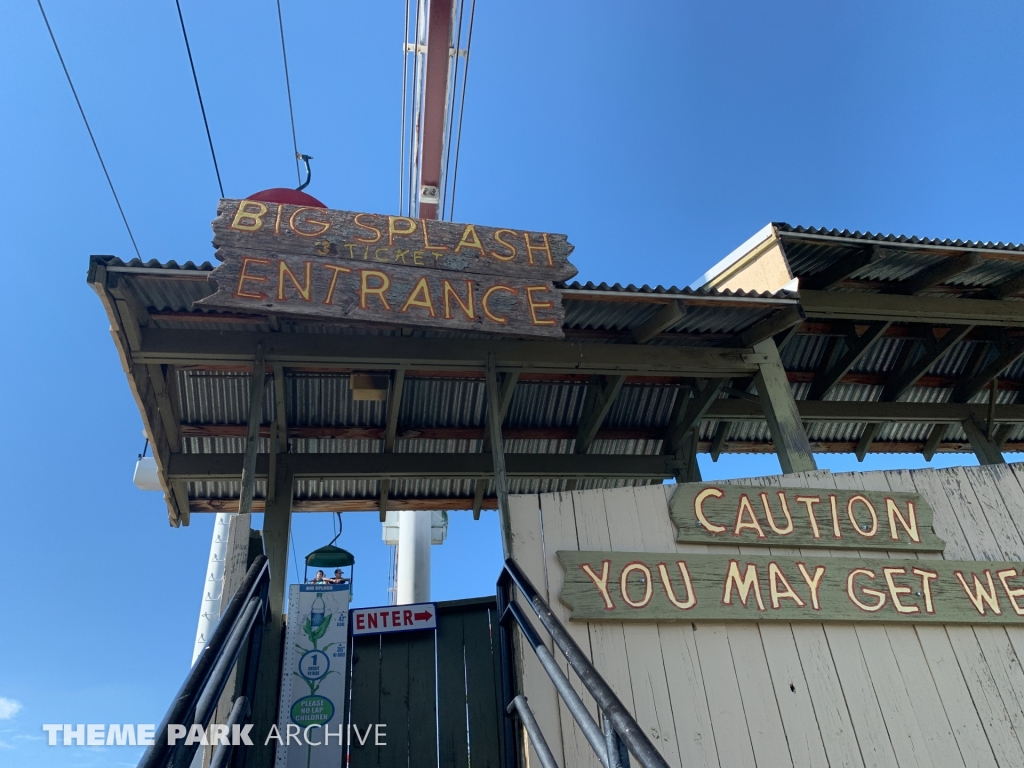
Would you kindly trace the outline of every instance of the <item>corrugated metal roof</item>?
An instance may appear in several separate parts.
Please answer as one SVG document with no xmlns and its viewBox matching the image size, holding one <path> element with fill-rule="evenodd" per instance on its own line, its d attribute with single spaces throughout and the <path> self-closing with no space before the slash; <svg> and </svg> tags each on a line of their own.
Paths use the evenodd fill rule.
<svg viewBox="0 0 1024 768">
<path fill-rule="evenodd" d="M 982 289 L 1024 273 L 1024 260 L 1016 255 L 1024 252 L 1024 245 L 928 238 L 900 235 L 853 232 L 843 230 L 797 227 L 780 223 L 775 225 L 783 244 L 787 261 L 794 276 L 806 279 L 861 252 L 865 246 L 874 245 L 882 248 L 883 257 L 852 272 L 847 276 L 845 285 L 836 287 L 831 290 L 857 290 L 857 281 L 893 286 L 948 260 L 972 252 L 983 255 L 981 262 L 943 281 L 946 290 L 956 289 L 968 291 Z M 935 286 L 924 293 L 940 293 L 944 290 Z"/>
<path fill-rule="evenodd" d="M 943 247 L 1017 251 L 1024 251 L 1024 244 L 1020 244 L 985 241 L 939 239 L 935 238 L 866 232 L 811 227 L 795 226 L 776 221 L 773 225 L 779 232 L 814 235 L 845 239 L 921 245 Z"/>
<path fill-rule="evenodd" d="M 572 282 L 562 287 L 566 315 L 565 330 L 590 343 L 617 343 L 675 298 L 685 306 L 684 316 L 653 341 L 652 345 L 735 346 L 737 334 L 797 301 L 795 293 L 766 293 Z M 1024 246 L 926 239 L 777 226 L 795 274 L 811 275 L 873 243 L 885 244 L 887 257 L 857 271 L 844 290 L 878 290 L 878 283 L 896 283 L 948 258 L 953 250 L 1006 251 L 1009 258 L 991 258 L 950 280 L 948 287 L 977 288 L 1024 272 Z M 285 369 L 285 421 L 293 432 L 289 445 L 294 453 L 373 453 L 383 451 L 386 403 L 352 400 L 348 373 Z M 399 453 L 445 453 L 454 456 L 483 452 L 486 394 L 481 377 L 408 373 L 405 383 L 394 450 Z M 271 331 L 271 318 L 193 309 L 193 302 L 213 293 L 205 276 L 214 268 L 211 264 L 122 261 L 113 257 L 94 257 L 94 261 L 121 273 L 159 327 L 225 331 Z M 242 453 L 244 442 L 238 429 L 246 423 L 251 375 L 242 371 L 189 369 L 175 370 L 181 421 L 186 431 L 182 449 L 189 453 Z M 534 379 L 524 375 L 516 385 L 506 419 L 506 453 L 571 454 L 589 382 L 576 377 Z M 613 404 L 588 452 L 609 455 L 655 455 L 664 450 L 663 440 L 677 397 L 687 396 L 688 384 L 655 378 L 626 382 Z M 907 359 L 914 361 L 924 347 L 904 330 L 875 340 L 842 381 L 825 394 L 827 401 L 860 402 L 877 401 L 907 345 L 915 345 Z M 927 385 L 913 386 L 899 399 L 909 402 L 945 402 L 951 397 L 953 384 L 966 375 L 974 348 L 987 343 L 984 362 L 997 354 L 988 337 L 971 337 L 958 343 L 926 373 Z M 831 338 L 849 330 L 841 323 L 793 335 L 781 351 L 796 400 L 806 399 Z M 319 322 L 283 322 L 273 330 L 282 333 L 468 338 L 482 334 Z M 380 491 L 377 480 L 302 480 L 297 483 L 298 500 L 376 499 Z M 473 480 L 396 480 L 391 483 L 391 498 L 417 499 L 472 498 Z M 863 435 L 864 423 L 816 422 L 807 425 L 808 438 L 815 444 L 850 446 Z M 752 451 L 770 448 L 771 438 L 764 420 L 732 422 L 727 441 Z M 929 424 L 883 424 L 876 438 L 877 443 L 921 444 L 933 429 Z M 1024 387 L 1023 358 L 1002 373 L 998 403 L 1015 403 Z M 237 499 L 238 481 L 190 483 L 193 499 Z M 565 481 L 511 480 L 512 493 L 564 489 Z M 268 426 L 276 416 L 276 381 L 271 377 L 264 399 L 263 423 Z M 636 483 L 618 480 L 581 482 L 578 487 L 616 487 Z M 711 441 L 719 424 L 706 420 L 700 426 L 700 440 Z M 964 443 L 964 432 L 957 424 L 947 430 L 946 443 Z M 987 403 L 988 389 L 975 394 L 973 402 Z M 1024 437 L 1024 425 L 1013 429 L 1010 440 Z M 269 439 L 260 438 L 261 452 L 270 450 Z M 216 435 L 217 426 L 234 428 L 228 434 Z M 262 497 L 266 485 L 260 480 L 256 497 Z M 489 482 L 485 495 L 495 493 Z"/>
</svg>

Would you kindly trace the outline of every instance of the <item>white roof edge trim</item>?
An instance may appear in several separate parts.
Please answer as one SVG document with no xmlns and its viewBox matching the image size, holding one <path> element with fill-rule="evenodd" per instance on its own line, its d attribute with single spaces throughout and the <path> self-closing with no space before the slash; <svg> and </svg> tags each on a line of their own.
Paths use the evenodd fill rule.
<svg viewBox="0 0 1024 768">
<path fill-rule="evenodd" d="M 687 287 L 696 291 L 705 286 L 740 260 L 747 254 L 759 245 L 774 235 L 773 223 L 769 223 L 722 259 L 696 280 Z"/>
</svg>

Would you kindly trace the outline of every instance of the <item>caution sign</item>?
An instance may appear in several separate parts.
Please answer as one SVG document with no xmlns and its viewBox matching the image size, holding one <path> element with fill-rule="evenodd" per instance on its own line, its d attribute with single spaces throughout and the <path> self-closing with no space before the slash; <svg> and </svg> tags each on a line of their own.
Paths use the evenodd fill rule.
<svg viewBox="0 0 1024 768">
<path fill-rule="evenodd" d="M 350 627 L 353 635 L 380 634 L 436 628 L 436 608 L 433 602 L 399 606 L 388 606 L 354 609 L 350 611 Z"/>
</svg>

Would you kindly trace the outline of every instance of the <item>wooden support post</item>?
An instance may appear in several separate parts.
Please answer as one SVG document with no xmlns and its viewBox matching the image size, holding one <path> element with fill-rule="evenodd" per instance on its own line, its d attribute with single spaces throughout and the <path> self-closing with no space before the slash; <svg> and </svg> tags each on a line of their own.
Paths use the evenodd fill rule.
<svg viewBox="0 0 1024 768">
<path fill-rule="evenodd" d="M 981 465 L 1005 464 L 1005 460 L 998 446 L 989 437 L 984 429 L 973 418 L 962 421 L 962 426 Z"/>
<path fill-rule="evenodd" d="M 922 450 L 922 453 L 926 461 L 930 462 L 947 431 L 949 424 L 934 424 L 930 433 Z"/>
<path fill-rule="evenodd" d="M 502 537 L 503 555 L 505 559 L 511 556 L 511 526 L 508 496 L 508 484 L 501 431 L 501 396 L 498 383 L 495 357 L 493 353 L 488 355 L 486 373 L 487 409 L 491 448 L 493 455 L 494 479 Z"/>
<path fill-rule="evenodd" d="M 725 445 L 732 422 L 725 421 L 721 421 L 717 423 L 715 432 L 713 436 L 710 451 L 711 458 L 716 463 Z"/>
<path fill-rule="evenodd" d="M 386 408 L 386 422 L 384 442 L 384 452 L 389 453 L 393 452 L 396 437 L 406 370 L 400 367 L 394 373 Z M 381 523 L 385 522 L 390 488 L 390 478 L 385 478 L 380 481 L 379 518 Z"/>
<path fill-rule="evenodd" d="M 692 482 L 698 482 L 702 479 L 697 459 L 699 436 L 698 428 L 694 427 L 686 434 L 686 438 L 676 451 L 676 459 L 678 464 L 675 473 L 677 483 Z"/>
<path fill-rule="evenodd" d="M 808 439 L 802 424 L 797 406 L 774 340 L 769 339 L 754 346 L 754 352 L 766 355 L 769 361 L 760 364 L 754 380 L 783 473 L 787 474 L 817 469 Z"/>
<path fill-rule="evenodd" d="M 995 431 L 994 440 L 995 444 L 1002 450 L 1010 435 L 1016 425 L 1012 424 L 1000 424 Z"/>
<path fill-rule="evenodd" d="M 268 597 L 270 616 L 266 625 L 261 652 L 252 720 L 254 733 L 266 734 L 277 719 L 284 624 L 284 601 L 287 573 L 294 476 L 287 458 L 282 457 L 279 463 L 277 496 L 273 504 L 267 504 L 264 515 L 263 534 L 264 551 L 269 561 L 271 577 Z M 270 768 L 273 763 L 273 746 L 264 747 L 261 740 L 254 739 L 254 746 L 249 748 L 246 768 Z"/>
<path fill-rule="evenodd" d="M 250 393 L 245 450 L 242 470 L 239 509 L 240 514 L 250 514 L 254 492 L 256 463 L 259 445 L 259 429 L 261 425 L 263 401 L 266 383 L 264 349 L 262 344 L 258 344 L 256 350 Z"/>
<path fill-rule="evenodd" d="M 857 445 L 855 451 L 858 461 L 862 462 L 870 448 L 882 425 L 876 422 L 867 424 Z"/>
<path fill-rule="evenodd" d="M 267 502 L 272 503 L 276 499 L 277 481 L 277 457 L 288 452 L 288 434 L 285 389 L 286 385 L 283 366 L 275 363 L 273 370 L 275 405 L 275 417 L 271 426 L 270 437 L 270 471 L 268 477 Z"/>
<path fill-rule="evenodd" d="M 987 436 L 990 441 L 993 440 L 996 428 L 995 417 L 995 409 L 998 397 L 998 377 L 994 377 L 991 382 L 989 394 L 987 428 Z"/>
<path fill-rule="evenodd" d="M 499 392 L 500 400 L 500 421 L 503 423 L 506 414 L 510 405 L 514 389 L 518 381 L 519 372 L 509 372 L 501 375 Z M 479 521 L 487 480 L 477 479 L 474 484 L 473 519 Z M 485 421 L 482 450 L 483 453 L 491 453 L 492 448 L 490 437 L 490 422 L 489 418 Z"/>
</svg>

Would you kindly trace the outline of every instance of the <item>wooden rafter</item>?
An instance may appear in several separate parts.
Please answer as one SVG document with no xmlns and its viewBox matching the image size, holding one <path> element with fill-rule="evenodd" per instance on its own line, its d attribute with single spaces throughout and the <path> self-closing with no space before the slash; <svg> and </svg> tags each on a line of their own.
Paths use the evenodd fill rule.
<svg viewBox="0 0 1024 768">
<path fill-rule="evenodd" d="M 685 306 L 679 301 L 671 301 L 665 304 L 630 332 L 631 340 L 637 344 L 645 344 L 667 329 L 679 322 L 684 316 L 686 312 Z"/>
<path fill-rule="evenodd" d="M 922 353 L 914 360 L 911 356 L 915 347 L 915 342 L 905 342 L 902 348 L 880 398 L 884 402 L 895 402 L 908 390 L 917 384 L 925 373 L 935 365 L 958 343 L 970 333 L 972 326 L 954 326 L 947 329 L 941 339 L 936 340 L 934 335 L 929 329 L 922 334 L 919 342 L 923 349 Z M 876 423 L 867 424 L 856 449 L 858 460 L 863 461 L 879 431 L 881 425 Z"/>
<path fill-rule="evenodd" d="M 824 270 L 816 274 L 801 278 L 800 285 L 800 290 L 826 290 L 847 279 L 860 269 L 883 258 L 886 253 L 875 244 L 859 247 L 854 253 L 838 260 Z"/>
<path fill-rule="evenodd" d="M 386 408 L 386 421 L 384 439 L 384 453 L 393 453 L 397 432 L 405 379 L 405 368 L 399 368 L 394 371 L 388 396 Z M 381 523 L 385 522 L 387 513 L 390 488 L 390 480 L 386 478 L 380 481 L 379 518 Z"/>
<path fill-rule="evenodd" d="M 981 257 L 974 253 L 969 253 L 956 257 L 945 257 L 933 265 L 901 281 L 888 291 L 904 295 L 913 295 L 928 290 L 972 269 L 982 263 Z"/>
<path fill-rule="evenodd" d="M 515 372 L 499 374 L 500 421 L 503 422 L 511 403 L 512 397 L 519 375 Z M 472 509 L 474 520 L 479 520 L 483 503 L 487 481 L 479 479 L 474 482 L 474 500 Z M 490 421 L 488 417 L 484 426 L 482 438 L 482 451 L 489 454 L 492 449 L 490 437 Z"/>
<path fill-rule="evenodd" d="M 890 321 L 874 321 L 859 335 L 848 336 L 845 341 L 846 347 L 844 351 L 835 355 L 827 354 L 835 348 L 832 338 L 823 360 L 827 363 L 820 368 L 813 381 L 808 396 L 809 400 L 821 400 L 828 392 L 866 353 L 873 342 L 881 336 L 892 322 Z"/>
</svg>

